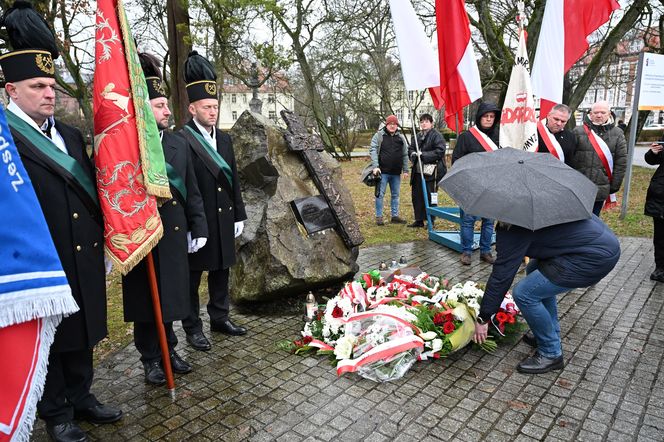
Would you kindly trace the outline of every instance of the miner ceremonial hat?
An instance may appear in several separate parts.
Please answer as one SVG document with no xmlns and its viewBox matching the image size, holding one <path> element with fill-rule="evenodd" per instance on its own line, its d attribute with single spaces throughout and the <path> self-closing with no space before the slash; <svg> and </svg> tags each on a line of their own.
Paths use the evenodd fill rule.
<svg viewBox="0 0 664 442">
<path fill-rule="evenodd" d="M 53 31 L 49 28 L 45 20 L 33 9 L 32 4 L 26 1 L 18 0 L 0 17 L 0 27 L 4 26 L 7 30 L 10 52 L 0 55 L 0 66 L 3 72 L 5 82 L 14 82 L 39 77 L 55 78 L 55 68 L 54 61 L 59 55 Z"/>
<path fill-rule="evenodd" d="M 162 97 L 167 97 L 162 78 L 160 69 L 161 65 L 158 59 L 153 55 L 145 52 L 138 54 L 141 65 L 144 73 L 150 100 Z"/>
<path fill-rule="evenodd" d="M 189 55 L 184 66 L 184 74 L 186 83 L 186 89 L 190 103 L 203 99 L 212 98 L 217 100 L 217 90 L 216 81 L 217 77 L 213 66 L 207 59 L 200 55 L 196 51 L 192 51 Z"/>
</svg>

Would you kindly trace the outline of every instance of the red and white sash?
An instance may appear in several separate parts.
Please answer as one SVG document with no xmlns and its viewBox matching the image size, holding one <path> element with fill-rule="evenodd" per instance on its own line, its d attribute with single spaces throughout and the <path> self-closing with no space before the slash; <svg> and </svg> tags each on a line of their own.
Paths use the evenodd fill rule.
<svg viewBox="0 0 664 442">
<path fill-rule="evenodd" d="M 584 123 L 584 129 L 588 137 L 590 142 L 603 165 L 607 174 L 610 184 L 612 180 L 613 164 L 613 157 L 608 146 L 604 140 L 587 126 Z M 608 209 L 616 204 L 616 194 L 610 194 L 607 198 L 603 209 Z"/>
<path fill-rule="evenodd" d="M 539 121 L 537 125 L 538 132 L 540 137 L 544 142 L 547 148 L 550 153 L 561 161 L 565 161 L 564 153 L 561 146 L 559 142 L 551 132 L 548 128 L 545 123 L 546 119 L 542 119 L 544 120 Z"/>
<path fill-rule="evenodd" d="M 477 140 L 487 152 L 492 152 L 498 149 L 498 147 L 486 134 L 481 131 L 474 126 L 469 129 L 469 131 Z"/>
</svg>

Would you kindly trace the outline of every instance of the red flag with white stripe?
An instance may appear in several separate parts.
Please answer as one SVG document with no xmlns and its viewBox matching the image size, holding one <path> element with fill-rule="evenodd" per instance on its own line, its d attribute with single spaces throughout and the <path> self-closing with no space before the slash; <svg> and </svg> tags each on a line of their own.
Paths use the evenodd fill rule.
<svg viewBox="0 0 664 442">
<path fill-rule="evenodd" d="M 436 17 L 438 44 L 441 95 L 445 105 L 445 118 L 448 126 L 452 129 L 456 130 L 456 115 L 462 111 L 465 106 L 482 97 L 482 90 L 479 72 L 472 45 L 470 27 L 464 0 L 436 0 Z"/>
<path fill-rule="evenodd" d="M 590 35 L 609 20 L 611 13 L 621 7 L 616 0 L 547 0 L 533 66 L 532 75 L 533 92 L 541 98 L 540 109 L 540 117 L 545 116 L 556 103 L 561 103 L 563 96 L 563 76 L 587 50 L 589 46 L 587 40 Z"/>
</svg>

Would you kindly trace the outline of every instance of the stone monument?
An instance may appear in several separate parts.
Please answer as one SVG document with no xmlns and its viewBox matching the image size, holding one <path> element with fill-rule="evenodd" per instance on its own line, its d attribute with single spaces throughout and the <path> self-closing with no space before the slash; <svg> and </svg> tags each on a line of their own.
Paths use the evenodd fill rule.
<svg viewBox="0 0 664 442">
<path fill-rule="evenodd" d="M 354 208 L 349 192 L 343 183 L 339 163 L 328 153 L 323 151 L 318 138 L 308 134 L 292 113 L 281 113 L 290 129 L 285 129 L 259 114 L 245 111 L 230 131 L 232 137 L 243 197 L 248 217 L 243 234 L 236 241 L 237 262 L 231 269 L 231 295 L 235 302 L 271 300 L 337 284 L 350 278 L 359 270 L 356 261 L 359 246 L 363 240 L 356 222 Z"/>
</svg>

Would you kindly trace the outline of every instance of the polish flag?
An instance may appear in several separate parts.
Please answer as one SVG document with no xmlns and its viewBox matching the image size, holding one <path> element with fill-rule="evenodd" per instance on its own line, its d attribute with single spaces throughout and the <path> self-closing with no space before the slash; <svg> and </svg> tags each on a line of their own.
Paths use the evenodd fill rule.
<svg viewBox="0 0 664 442">
<path fill-rule="evenodd" d="M 562 102 L 563 94 L 563 81 L 564 75 L 587 50 L 589 46 L 587 40 L 591 34 L 608 21 L 613 11 L 620 8 L 618 1 L 614 0 L 547 0 L 545 8 L 539 38 L 532 71 L 532 84 L 534 93 L 541 98 L 540 109 L 540 117 L 546 116 L 554 105 Z"/>
<path fill-rule="evenodd" d="M 390 8 L 396 36 L 404 82 L 407 90 L 417 90 L 428 89 L 431 95 L 436 109 L 440 109 L 445 104 L 445 117 L 448 125 L 452 130 L 456 130 L 455 117 L 464 107 L 482 96 L 482 91 L 478 69 L 470 39 L 470 27 L 463 0 L 436 0 L 436 14 L 438 41 L 438 56 L 433 48 L 424 30 L 422 23 L 417 17 L 410 0 L 390 0 Z"/>
<path fill-rule="evenodd" d="M 456 115 L 460 113 L 465 106 L 482 97 L 482 89 L 479 72 L 470 37 L 470 26 L 465 7 L 465 0 L 436 0 L 436 16 L 440 78 L 440 94 L 445 105 L 445 117 L 447 124 L 452 130 L 456 130 Z M 439 109 L 440 102 L 436 103 L 435 95 L 433 93 L 434 103 Z"/>
</svg>

